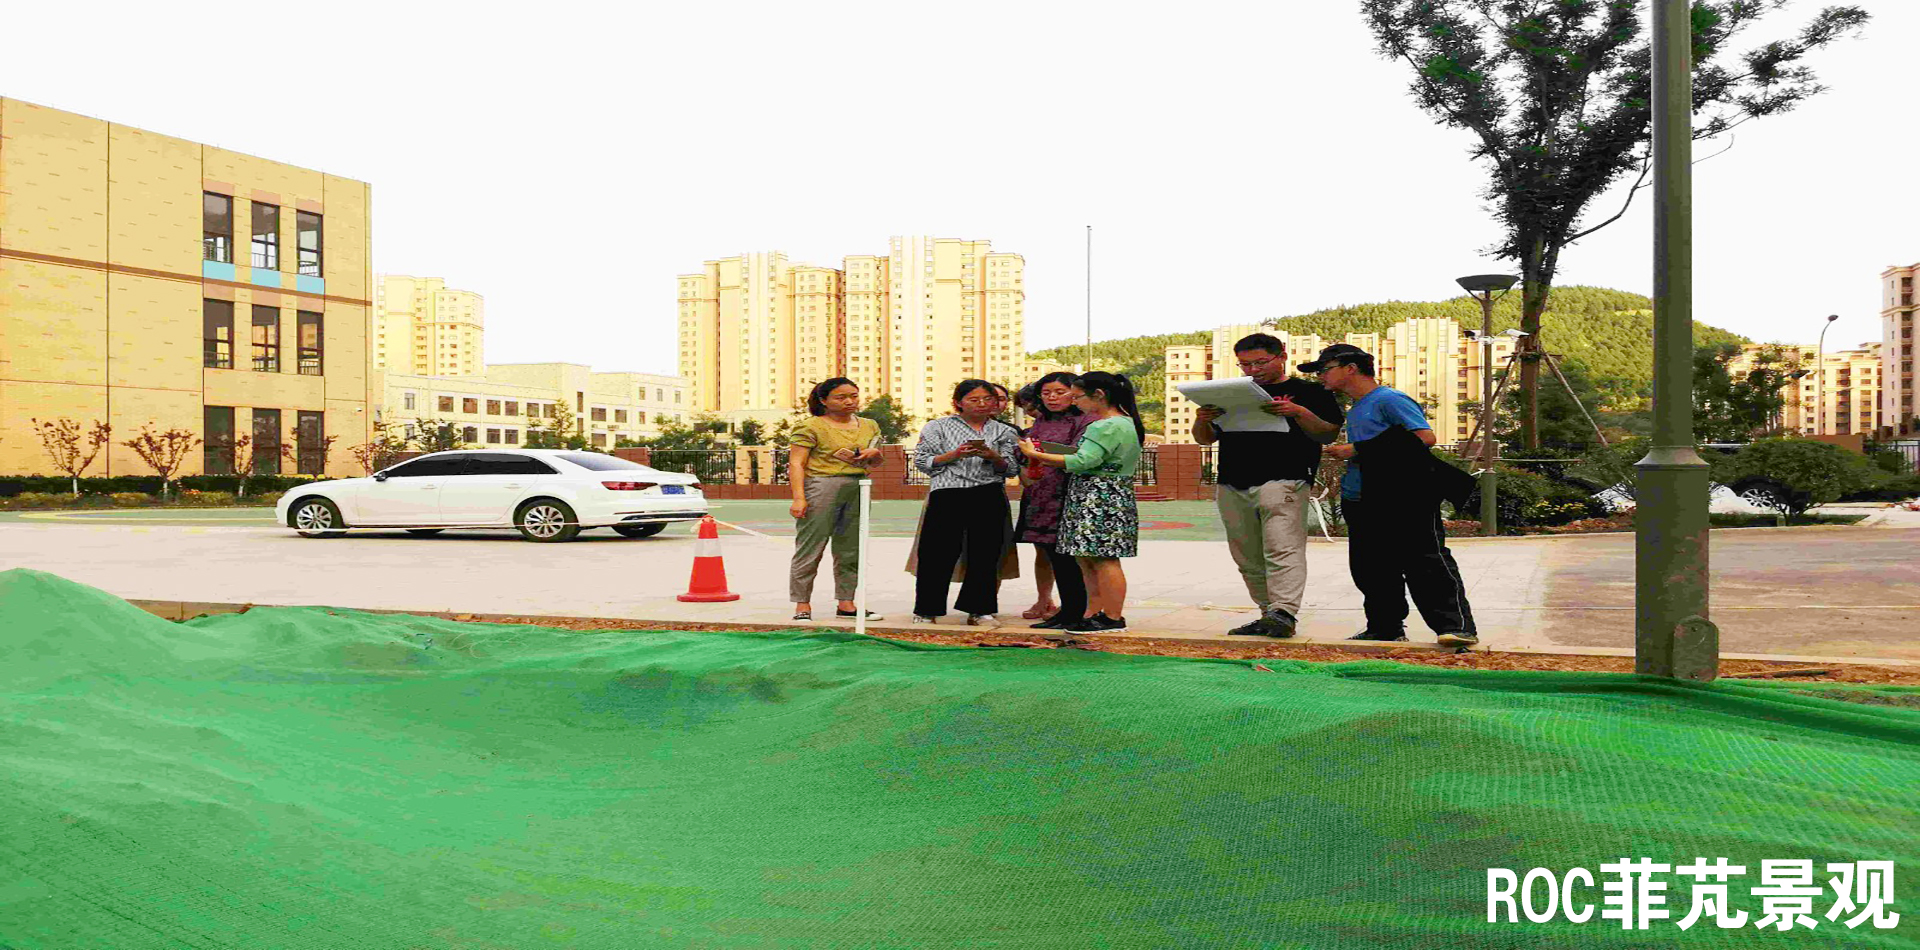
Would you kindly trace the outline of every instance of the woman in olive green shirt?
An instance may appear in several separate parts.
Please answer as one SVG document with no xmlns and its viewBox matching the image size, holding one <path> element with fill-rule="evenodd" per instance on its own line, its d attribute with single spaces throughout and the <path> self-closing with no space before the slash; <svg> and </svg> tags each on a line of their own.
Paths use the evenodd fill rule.
<svg viewBox="0 0 1920 950">
<path fill-rule="evenodd" d="M 819 563 L 830 540 L 833 552 L 837 617 L 857 618 L 855 598 L 859 568 L 858 538 L 860 518 L 858 485 L 869 469 L 881 463 L 880 430 L 875 420 L 854 415 L 859 407 L 859 389 L 851 380 L 838 376 L 815 385 L 807 401 L 811 416 L 791 432 L 788 480 L 794 494 L 790 511 L 797 522 L 797 539 L 790 572 L 790 597 L 795 606 L 794 620 L 812 620 L 810 601 Z M 885 619 L 869 610 L 867 620 Z"/>
</svg>

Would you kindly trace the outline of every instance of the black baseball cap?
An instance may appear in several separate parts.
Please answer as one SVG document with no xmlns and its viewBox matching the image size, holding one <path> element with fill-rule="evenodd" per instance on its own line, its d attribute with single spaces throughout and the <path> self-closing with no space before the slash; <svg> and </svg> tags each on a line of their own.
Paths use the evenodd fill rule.
<svg viewBox="0 0 1920 950">
<path fill-rule="evenodd" d="M 1319 373 L 1333 365 L 1357 364 L 1369 368 L 1373 357 L 1361 348 L 1350 344 L 1339 343 L 1325 347 L 1314 361 L 1297 364 L 1297 369 L 1303 373 Z"/>
</svg>

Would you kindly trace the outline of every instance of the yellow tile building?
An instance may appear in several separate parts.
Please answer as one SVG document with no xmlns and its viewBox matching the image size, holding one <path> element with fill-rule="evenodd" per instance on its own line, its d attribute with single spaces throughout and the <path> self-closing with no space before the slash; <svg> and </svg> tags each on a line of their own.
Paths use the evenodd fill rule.
<svg viewBox="0 0 1920 950">
<path fill-rule="evenodd" d="M 1438 440 L 1445 445 L 1468 440 L 1474 419 L 1462 410 L 1462 404 L 1480 400 L 1482 347 L 1464 336 L 1458 322 L 1444 318 L 1421 318 L 1398 322 L 1382 333 L 1351 333 L 1338 341 L 1359 347 L 1374 355 L 1378 381 L 1404 392 L 1426 407 Z M 1191 442 L 1194 406 L 1176 388 L 1181 382 L 1241 376 L 1231 346 L 1240 339 L 1258 331 L 1279 337 L 1286 346 L 1289 363 L 1307 362 L 1332 341 L 1313 335 L 1290 334 L 1268 325 L 1233 325 L 1215 329 L 1209 344 L 1169 347 L 1166 351 L 1166 439 L 1174 443 Z M 1513 350 L 1513 340 L 1502 336 L 1493 343 L 1493 369 L 1500 373 Z"/>
<path fill-rule="evenodd" d="M 375 371 L 384 396 L 379 420 L 409 438 L 421 422 L 452 423 L 460 431 L 462 443 L 474 447 L 523 445 L 530 427 L 549 428 L 564 414 L 573 417 L 573 430 L 596 448 L 614 448 L 620 441 L 655 437 L 665 423 L 691 421 L 684 381 L 678 377 L 626 372 L 594 372 L 588 366 L 566 363 L 492 364 L 480 375 L 456 377 Z"/>
<path fill-rule="evenodd" d="M 1883 335 L 1881 349 L 1880 377 L 1882 392 L 1880 407 L 1881 425 L 1901 437 L 1910 437 L 1920 432 L 1920 407 L 1916 407 L 1913 371 L 1913 334 L 1916 308 L 1915 277 L 1920 275 L 1920 263 L 1915 265 L 1889 267 L 1881 274 Z"/>
<path fill-rule="evenodd" d="M 365 183 L 13 99 L 0 99 L 0 474 L 50 474 L 30 419 L 103 421 L 113 426 L 113 443 L 86 473 L 91 476 L 152 474 L 125 442 L 143 427 L 186 430 L 210 443 L 190 455 L 182 474 L 224 471 L 233 458 L 225 440 L 252 435 L 261 471 L 282 471 L 280 445 L 293 445 L 296 461 L 284 469 L 354 475 L 349 447 L 366 441 L 377 401 L 370 398 L 370 187 Z"/>
<path fill-rule="evenodd" d="M 480 294 L 446 287 L 441 278 L 420 278 L 403 275 L 381 275 L 376 278 L 373 312 L 373 361 L 375 368 L 416 375 L 470 376 L 484 373 L 484 300 Z"/>
<path fill-rule="evenodd" d="M 1729 373 L 1738 377 L 1765 361 L 1808 371 L 1796 384 L 1783 389 L 1782 429 L 1803 435 L 1872 434 L 1881 426 L 1883 345 L 1871 342 L 1857 349 L 1822 352 L 1816 346 L 1781 344 L 1748 344 L 1728 364 Z"/>
<path fill-rule="evenodd" d="M 695 409 L 734 419 L 757 418 L 770 423 L 790 413 L 818 380 L 844 374 L 859 384 L 869 399 L 888 394 L 920 421 L 948 412 L 951 386 L 962 378 L 977 377 L 1009 384 L 1025 381 L 1024 262 L 1020 255 L 993 251 L 990 242 L 913 236 L 891 238 L 888 255 L 849 255 L 838 269 L 791 264 L 782 252 L 753 253 L 707 262 L 701 272 L 678 277 L 680 367 Z"/>
</svg>

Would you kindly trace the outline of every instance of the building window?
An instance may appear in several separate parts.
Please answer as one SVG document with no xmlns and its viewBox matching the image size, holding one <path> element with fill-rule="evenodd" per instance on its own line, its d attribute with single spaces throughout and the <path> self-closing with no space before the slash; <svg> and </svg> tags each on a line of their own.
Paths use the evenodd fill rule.
<svg viewBox="0 0 1920 950">
<path fill-rule="evenodd" d="M 488 415 L 496 416 L 501 415 L 501 402 L 498 400 L 488 400 L 486 404 Z"/>
<path fill-rule="evenodd" d="M 251 325 L 252 371 L 274 373 L 279 371 L 280 332 L 278 307 L 254 305 L 252 309 Z"/>
<path fill-rule="evenodd" d="M 454 411 L 454 397 L 442 396 L 437 398 L 437 407 L 439 412 L 450 412 Z"/>
<path fill-rule="evenodd" d="M 626 423 L 628 414 L 626 410 L 614 410 L 614 421 L 617 423 Z"/>
<path fill-rule="evenodd" d="M 203 260 L 232 264 L 233 218 L 233 201 L 232 197 L 211 193 L 203 193 Z"/>
<path fill-rule="evenodd" d="M 203 299 L 203 366 L 208 368 L 231 369 L 233 354 L 233 303 L 229 301 Z"/>
<path fill-rule="evenodd" d="M 462 409 L 461 411 L 466 414 L 478 414 L 478 408 L 479 400 L 474 398 L 463 398 L 461 401 Z"/>
<path fill-rule="evenodd" d="M 276 475 L 281 473 L 281 411 L 276 409 L 252 409 L 254 474 L 271 474 Z"/>
<path fill-rule="evenodd" d="M 519 434 L 518 430 L 509 429 L 504 431 L 504 435 L 506 444 L 515 445 L 519 444 Z"/>
<path fill-rule="evenodd" d="M 321 214 L 299 210 L 296 214 L 298 269 L 298 274 L 302 276 L 322 277 L 323 218 Z"/>
<path fill-rule="evenodd" d="M 203 410 L 204 443 L 203 448 L 203 473 L 211 475 L 233 474 L 234 411 L 233 407 L 205 406 Z"/>
<path fill-rule="evenodd" d="M 606 409 L 601 407 L 596 407 L 591 410 L 591 420 L 597 422 L 606 422 Z"/>
<path fill-rule="evenodd" d="M 411 392 L 407 392 L 403 394 L 403 408 L 407 410 L 414 410 L 416 407 L 416 394 Z"/>
<path fill-rule="evenodd" d="M 681 396 L 682 395 L 680 391 L 676 391 L 674 394 L 674 403 L 681 403 Z"/>
<path fill-rule="evenodd" d="M 607 437 L 606 433 L 596 432 L 592 436 L 592 444 L 598 447 L 605 447 L 607 444 Z"/>
<path fill-rule="evenodd" d="M 479 441 L 478 428 L 470 426 L 462 428 L 462 438 L 465 443 L 475 443 Z"/>
<path fill-rule="evenodd" d="M 324 374 L 324 315 L 317 312 L 297 311 L 298 375 L 320 376 Z"/>
<path fill-rule="evenodd" d="M 254 201 L 251 205 L 251 267 L 277 271 L 279 267 L 278 243 L 280 216 L 279 207 Z"/>
<path fill-rule="evenodd" d="M 324 415 L 320 411 L 298 411 L 297 416 L 297 473 L 308 475 L 324 475 L 325 454 Z"/>
<path fill-rule="evenodd" d="M 515 401 L 506 401 L 504 404 L 504 414 L 510 417 L 518 415 L 518 410 L 519 404 Z"/>
<path fill-rule="evenodd" d="M 488 428 L 486 431 L 486 442 L 490 444 L 501 444 L 501 433 L 499 429 L 495 428 Z"/>
<path fill-rule="evenodd" d="M 557 408 L 558 404 L 546 404 L 544 413 L 545 417 L 550 419 L 557 418 Z"/>
</svg>

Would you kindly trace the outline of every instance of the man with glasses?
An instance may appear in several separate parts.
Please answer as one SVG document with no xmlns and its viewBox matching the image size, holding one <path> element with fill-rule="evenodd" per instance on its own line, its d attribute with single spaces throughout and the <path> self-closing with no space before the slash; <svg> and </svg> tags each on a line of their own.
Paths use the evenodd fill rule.
<svg viewBox="0 0 1920 950">
<path fill-rule="evenodd" d="M 1328 456 L 1350 461 L 1341 485 L 1341 509 L 1347 526 L 1350 573 L 1364 600 L 1366 628 L 1348 640 L 1405 641 L 1408 593 L 1441 645 L 1464 649 L 1479 642 L 1460 571 L 1446 544 L 1439 502 L 1450 499 L 1458 509 L 1474 486 L 1474 478 L 1431 454 L 1436 438 L 1422 408 L 1410 396 L 1376 381 L 1373 356 L 1356 346 L 1337 343 L 1324 349 L 1315 361 L 1298 365 L 1300 372 L 1318 374 L 1322 386 L 1350 398 L 1346 422 L 1349 443 L 1328 446 Z"/>
<path fill-rule="evenodd" d="M 1216 406 L 1198 406 L 1191 437 L 1200 445 L 1218 444 L 1216 499 L 1232 557 L 1262 616 L 1228 632 L 1238 636 L 1293 637 L 1306 585 L 1307 508 L 1310 488 L 1320 460 L 1322 445 L 1336 440 L 1343 417 L 1336 399 L 1324 388 L 1289 376 L 1284 342 L 1271 335 L 1257 332 L 1238 341 L 1234 348 L 1239 368 L 1274 399 L 1264 410 L 1289 419 L 1288 432 L 1224 431 L 1214 422 L 1225 412 Z"/>
</svg>

